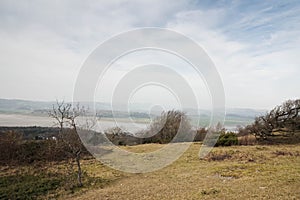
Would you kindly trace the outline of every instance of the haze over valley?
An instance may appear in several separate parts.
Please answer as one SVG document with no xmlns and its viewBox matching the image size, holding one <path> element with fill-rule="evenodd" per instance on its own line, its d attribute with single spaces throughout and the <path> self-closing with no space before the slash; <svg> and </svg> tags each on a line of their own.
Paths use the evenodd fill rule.
<svg viewBox="0 0 300 200">
<path fill-rule="evenodd" d="M 54 121 L 48 116 L 48 113 L 56 103 L 55 101 L 51 102 L 35 101 L 0 99 L 0 126 L 44 126 L 51 127 L 55 125 Z M 130 132 L 134 132 L 141 129 L 145 128 L 150 124 L 151 120 L 160 115 L 160 111 L 152 111 L 143 110 L 141 104 L 131 105 L 130 113 L 124 110 L 116 110 L 112 113 L 109 103 L 102 103 L 98 102 L 94 104 L 97 111 L 97 116 L 101 118 L 101 128 L 106 129 L 118 126 Z M 260 110 L 245 108 L 228 108 L 226 111 L 225 126 L 227 129 L 234 130 L 238 126 L 244 126 L 253 122 L 255 117 L 264 114 L 267 110 Z M 201 121 L 198 123 L 203 127 L 207 127 L 209 124 L 211 114 L 209 110 L 199 110 L 200 118 L 197 114 L 198 110 L 193 109 L 184 110 L 191 120 L 192 125 L 196 126 L 197 120 Z M 85 107 L 92 107 L 94 103 L 83 103 Z M 117 119 L 117 125 L 114 119 Z"/>
</svg>

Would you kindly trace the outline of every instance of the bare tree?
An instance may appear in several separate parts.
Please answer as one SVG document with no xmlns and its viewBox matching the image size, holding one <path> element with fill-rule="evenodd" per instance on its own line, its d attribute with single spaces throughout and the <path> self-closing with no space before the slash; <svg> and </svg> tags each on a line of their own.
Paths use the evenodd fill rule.
<svg viewBox="0 0 300 200">
<path fill-rule="evenodd" d="M 57 101 L 55 106 L 54 104 L 51 111 L 49 111 L 49 116 L 55 120 L 60 129 L 58 140 L 64 146 L 62 147 L 66 149 L 67 153 L 71 155 L 71 157 L 75 159 L 77 167 L 77 175 L 78 185 L 82 187 L 82 171 L 80 161 L 80 156 L 84 148 L 77 131 L 77 126 L 76 119 L 84 113 L 85 111 L 84 107 L 80 107 L 78 103 L 74 108 L 70 103 L 66 103 L 63 101 L 61 102 Z"/>
</svg>

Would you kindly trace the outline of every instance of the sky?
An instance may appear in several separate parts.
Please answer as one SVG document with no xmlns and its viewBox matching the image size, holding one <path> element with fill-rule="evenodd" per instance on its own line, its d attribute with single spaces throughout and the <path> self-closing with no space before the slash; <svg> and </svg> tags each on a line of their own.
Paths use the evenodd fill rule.
<svg viewBox="0 0 300 200">
<path fill-rule="evenodd" d="M 296 0 L 272 1 L 240 1 L 236 0 L 228 1 L 179 1 L 166 0 L 120 1 L 109 0 L 95 1 L 66 0 L 62 1 L 28 1 L 0 0 L 0 98 L 51 101 L 58 99 L 72 100 L 74 88 L 78 75 L 83 64 L 90 54 L 104 41 L 119 33 L 137 28 L 150 27 L 166 28 L 181 33 L 192 39 L 203 48 L 214 63 L 222 79 L 226 98 L 226 107 L 235 107 L 265 109 L 269 109 L 288 99 L 300 98 L 300 2 Z M 154 101 L 162 102 L 175 101 L 162 95 L 157 95 L 155 88 L 148 87 L 136 99 L 141 102 Z M 183 75 L 188 76 L 187 67 L 178 60 L 175 65 Z M 105 95 L 110 92 L 109 85 L 105 91 L 99 90 L 100 96 L 98 101 L 107 101 Z M 111 73 L 110 79 L 117 77 L 118 66 Z M 129 56 L 123 63 L 130 65 L 134 57 Z M 163 70 L 155 70 L 154 73 L 169 75 Z M 145 53 L 134 58 L 141 60 L 149 53 Z M 203 99 L 207 99 L 210 93 L 204 90 Z M 169 58 L 161 56 L 161 60 L 173 60 Z M 209 100 L 205 100 L 204 106 L 209 105 Z M 199 80 L 199 84 L 203 86 L 203 80 Z"/>
</svg>

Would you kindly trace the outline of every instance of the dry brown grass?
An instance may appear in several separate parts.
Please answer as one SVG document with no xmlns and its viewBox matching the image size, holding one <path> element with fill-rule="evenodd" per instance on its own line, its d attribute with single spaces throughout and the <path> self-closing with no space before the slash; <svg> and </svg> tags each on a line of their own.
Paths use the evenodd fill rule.
<svg viewBox="0 0 300 200">
<path fill-rule="evenodd" d="M 51 192 L 45 196 L 39 198 L 84 199 L 158 199 L 162 200 L 167 199 L 300 199 L 300 145 L 247 146 L 219 147 L 214 149 L 205 159 L 198 159 L 198 152 L 201 146 L 201 143 L 194 143 L 182 157 L 168 167 L 152 173 L 140 174 L 130 174 L 121 172 L 111 169 L 92 159 L 82 160 L 82 165 L 83 169 L 89 176 L 94 178 L 90 180 L 85 180 L 85 186 L 79 190 L 75 190 L 72 194 L 63 187 Z M 63 162 L 53 162 L 47 164 L 43 163 L 30 166 L 0 166 L 0 177 L 4 177 L 12 175 L 24 174 L 41 177 L 47 182 L 48 178 L 41 174 L 61 174 L 62 176 L 67 173 L 66 169 L 67 163 Z M 160 144 L 148 144 L 144 145 L 121 147 L 133 152 L 152 152 L 164 146 Z"/>
<path fill-rule="evenodd" d="M 167 199 L 300 199 L 300 157 L 298 153 L 300 149 L 299 145 L 248 146 L 221 147 L 215 148 L 207 158 L 199 160 L 198 156 L 198 152 L 201 145 L 195 142 L 183 156 L 171 165 L 165 168 L 155 172 L 143 174 L 128 174 L 116 171 L 108 168 L 95 161 L 85 161 L 84 168 L 87 172 L 104 178 L 105 177 L 114 181 L 102 188 L 88 189 L 81 193 L 76 193 L 73 195 L 62 196 L 62 199 L 105 199 L 109 200 L 118 199 L 158 199 L 162 200 Z M 127 147 L 123 147 L 128 150 L 136 152 L 146 152 L 155 150 L 163 145 L 157 144 L 149 144 Z"/>
</svg>

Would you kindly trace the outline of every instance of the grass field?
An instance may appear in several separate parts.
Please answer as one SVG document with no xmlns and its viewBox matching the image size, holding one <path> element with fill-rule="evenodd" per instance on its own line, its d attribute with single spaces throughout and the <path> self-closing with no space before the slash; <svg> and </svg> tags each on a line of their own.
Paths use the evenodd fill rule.
<svg viewBox="0 0 300 200">
<path fill-rule="evenodd" d="M 204 159 L 200 160 L 197 155 L 201 144 L 195 142 L 182 157 L 167 167 L 155 172 L 143 174 L 129 174 L 113 170 L 92 159 L 82 160 L 82 167 L 85 172 L 84 187 L 80 189 L 76 188 L 71 189 L 65 187 L 65 180 L 52 175 L 61 173 L 62 178 L 67 172 L 65 170 L 67 163 L 51 163 L 43 166 L 1 167 L 0 193 L 4 199 L 4 193 L 11 194 L 17 191 L 21 196 L 25 194 L 33 198 L 88 199 L 175 199 L 300 199 L 300 145 L 292 145 L 254 146 L 244 146 L 222 147 L 214 148 L 212 152 Z M 137 152 L 147 152 L 163 147 L 159 144 L 142 145 L 125 147 L 127 150 Z M 7 188 L 4 184 L 10 184 Z M 18 178 L 14 177 L 18 174 Z M 16 180 L 18 184 L 14 183 Z"/>
</svg>

